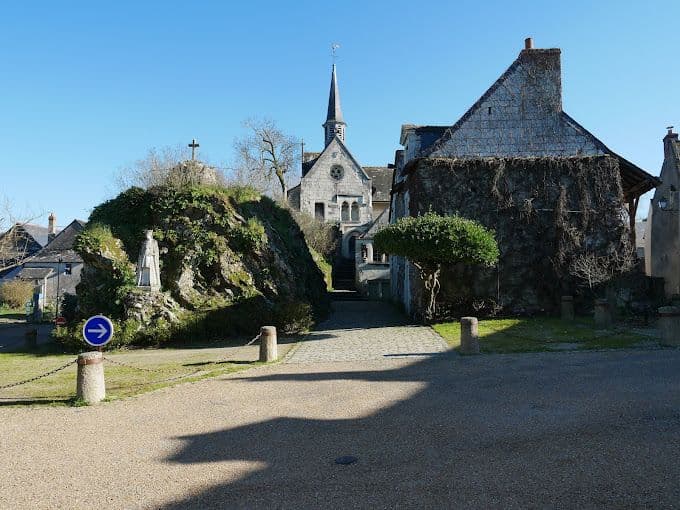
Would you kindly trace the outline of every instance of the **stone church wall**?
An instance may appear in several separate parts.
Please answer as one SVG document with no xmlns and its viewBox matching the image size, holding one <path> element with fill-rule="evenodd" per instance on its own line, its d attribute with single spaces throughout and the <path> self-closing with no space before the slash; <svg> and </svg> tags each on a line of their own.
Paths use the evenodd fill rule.
<svg viewBox="0 0 680 510">
<path fill-rule="evenodd" d="M 443 268 L 441 301 L 447 306 L 467 308 L 468 314 L 485 300 L 513 313 L 528 313 L 557 310 L 561 294 L 573 294 L 582 282 L 573 276 L 572 263 L 586 254 L 623 256 L 631 250 L 622 194 L 618 161 L 610 156 L 584 158 L 528 158 L 455 160 L 451 159 L 422 159 L 414 161 L 407 170 L 408 175 L 400 195 L 408 194 L 408 210 L 399 205 L 399 196 L 395 197 L 396 215 L 417 215 L 431 210 L 443 214 L 458 214 L 478 221 L 495 231 L 501 254 L 498 266 L 492 269 L 453 267 Z M 393 260 L 392 277 L 394 295 L 414 312 L 419 306 L 422 286 L 417 275 L 411 274 L 409 285 L 401 286 L 400 279 L 405 269 L 403 262 Z"/>
</svg>

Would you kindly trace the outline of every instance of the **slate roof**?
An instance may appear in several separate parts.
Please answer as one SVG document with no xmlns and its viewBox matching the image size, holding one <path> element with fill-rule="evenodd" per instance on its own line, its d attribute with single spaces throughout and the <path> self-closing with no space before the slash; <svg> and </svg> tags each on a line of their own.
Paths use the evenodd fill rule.
<svg viewBox="0 0 680 510">
<path fill-rule="evenodd" d="M 341 109 L 339 91 L 337 83 L 336 68 L 335 64 L 333 64 L 328 106 L 327 117 L 326 122 L 331 122 L 344 123 L 344 121 Z"/>
<path fill-rule="evenodd" d="M 360 236 L 363 239 L 372 239 L 376 233 L 389 224 L 389 217 L 390 209 L 389 207 L 384 210 L 381 213 L 371 224 L 366 232 Z"/>
<path fill-rule="evenodd" d="M 24 280 L 40 280 L 50 276 L 53 272 L 53 268 L 29 267 L 24 267 L 15 277 Z"/>
<path fill-rule="evenodd" d="M 390 194 L 394 169 L 390 167 L 363 167 L 365 172 L 372 179 L 373 197 L 373 202 L 390 202 Z"/>
<path fill-rule="evenodd" d="M 0 266 L 10 266 L 18 264 L 23 260 L 39 251 L 47 244 L 48 238 L 48 229 L 37 225 L 17 223 L 0 236 L 0 244 L 2 255 L 2 260 L 0 260 Z"/>
<path fill-rule="evenodd" d="M 25 231 L 29 233 L 34 240 L 39 244 L 44 247 L 48 244 L 48 240 L 49 234 L 48 228 L 40 225 L 30 224 L 23 224 L 22 226 Z"/>
<path fill-rule="evenodd" d="M 26 260 L 26 264 L 58 262 L 61 256 L 62 262 L 71 263 L 82 263 L 82 258 L 73 249 L 74 242 L 78 234 L 85 228 L 86 222 L 79 220 L 75 220 L 66 227 L 46 246 L 33 256 Z"/>
<path fill-rule="evenodd" d="M 408 131 L 415 131 L 420 139 L 420 151 L 424 151 L 430 147 L 441 138 L 450 126 L 440 126 L 428 125 L 422 126 L 408 124 L 402 125 L 400 142 L 403 146 L 405 142 L 405 136 Z"/>
</svg>

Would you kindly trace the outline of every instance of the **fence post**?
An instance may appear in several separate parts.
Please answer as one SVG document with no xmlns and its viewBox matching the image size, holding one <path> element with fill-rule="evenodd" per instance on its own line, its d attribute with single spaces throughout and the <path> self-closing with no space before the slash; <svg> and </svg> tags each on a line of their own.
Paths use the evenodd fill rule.
<svg viewBox="0 0 680 510">
<path fill-rule="evenodd" d="M 670 306 L 658 308 L 658 328 L 660 332 L 661 340 L 661 344 L 667 346 L 680 346 L 680 307 Z"/>
<path fill-rule="evenodd" d="M 461 325 L 461 335 L 460 352 L 464 354 L 480 354 L 480 348 L 478 340 L 478 321 L 476 317 L 462 317 L 460 321 Z"/>
<path fill-rule="evenodd" d="M 612 325 L 612 318 L 609 304 L 607 299 L 596 299 L 594 305 L 594 322 L 597 327 L 607 328 Z"/>
<path fill-rule="evenodd" d="M 574 306 L 573 300 L 574 300 L 573 296 L 569 295 L 561 296 L 561 319 L 567 321 L 572 321 L 575 319 Z"/>
<path fill-rule="evenodd" d="M 271 326 L 262 326 L 260 332 L 260 356 L 259 361 L 264 362 L 269 362 L 274 361 L 278 358 L 277 349 L 277 332 L 275 327 Z"/>
<path fill-rule="evenodd" d="M 25 332 L 24 336 L 25 344 L 25 348 L 29 350 L 37 348 L 37 342 L 38 332 L 37 328 L 33 327 L 29 327 Z"/>
<path fill-rule="evenodd" d="M 77 361 L 77 381 L 76 398 L 89 404 L 93 404 L 99 402 L 105 398 L 105 384 L 103 358 L 102 352 L 93 351 L 79 354 Z"/>
</svg>

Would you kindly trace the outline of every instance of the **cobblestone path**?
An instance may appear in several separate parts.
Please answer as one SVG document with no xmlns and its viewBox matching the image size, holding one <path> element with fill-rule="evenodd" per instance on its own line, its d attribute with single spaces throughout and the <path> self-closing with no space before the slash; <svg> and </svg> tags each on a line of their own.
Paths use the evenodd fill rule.
<svg viewBox="0 0 680 510">
<path fill-rule="evenodd" d="M 331 317 L 319 326 L 318 330 L 311 333 L 292 353 L 285 362 L 292 363 L 324 362 L 385 359 L 404 357 L 421 357 L 445 351 L 447 347 L 444 341 L 428 327 L 408 324 L 404 317 L 392 305 L 380 302 L 363 301 L 334 301 Z"/>
</svg>

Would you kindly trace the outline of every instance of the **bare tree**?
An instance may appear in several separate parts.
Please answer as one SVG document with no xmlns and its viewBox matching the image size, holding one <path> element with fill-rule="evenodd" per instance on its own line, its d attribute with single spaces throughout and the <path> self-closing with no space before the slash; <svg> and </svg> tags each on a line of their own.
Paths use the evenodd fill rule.
<svg viewBox="0 0 680 510">
<path fill-rule="evenodd" d="M 34 243 L 25 228 L 30 222 L 43 215 L 34 213 L 17 214 L 16 209 L 7 197 L 0 197 L 0 269 L 14 266 L 18 264 L 29 255 Z"/>
<path fill-rule="evenodd" d="M 160 148 L 153 148 L 149 149 L 145 157 L 136 161 L 132 164 L 122 168 L 116 178 L 116 185 L 120 190 L 124 190 L 134 186 L 146 188 L 167 184 L 171 170 L 185 160 L 189 159 L 189 152 L 188 148 L 180 145 L 168 146 Z"/>
<path fill-rule="evenodd" d="M 587 285 L 588 289 L 592 291 L 597 287 L 611 280 L 617 276 L 629 270 L 633 267 L 635 262 L 632 250 L 626 250 L 621 253 L 617 252 L 611 255 L 605 256 L 599 256 L 593 253 L 584 253 L 574 258 L 569 267 L 569 273 L 583 285 Z"/>
<path fill-rule="evenodd" d="M 250 184 L 261 189 L 266 192 L 272 192 L 276 189 L 280 189 L 282 198 L 286 201 L 289 183 L 292 179 L 292 175 L 300 156 L 299 144 L 296 138 L 281 131 L 272 119 L 249 119 L 243 122 L 243 126 L 247 131 L 246 135 L 235 140 L 234 145 L 237 160 L 233 170 L 232 179 L 238 182 Z"/>
</svg>

